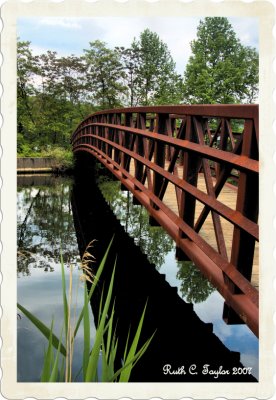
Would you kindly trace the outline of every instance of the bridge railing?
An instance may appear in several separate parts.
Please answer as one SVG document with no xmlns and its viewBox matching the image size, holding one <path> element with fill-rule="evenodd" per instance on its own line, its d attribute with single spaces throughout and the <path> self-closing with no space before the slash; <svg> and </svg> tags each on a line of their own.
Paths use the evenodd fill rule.
<svg viewBox="0 0 276 400">
<path fill-rule="evenodd" d="M 255 250 L 255 244 L 258 239 L 258 105 L 194 105 L 192 106 L 167 106 L 114 109 L 97 112 L 87 117 L 78 127 L 72 137 L 72 146 L 75 153 L 84 151 L 90 153 L 109 169 L 150 213 L 152 222 L 162 225 L 174 239 L 179 250 L 179 257 L 187 257 L 194 262 L 222 294 L 226 301 L 224 320 L 243 319 L 257 335 L 258 333 L 258 292 L 251 283 L 252 270 Z M 223 194 L 231 189 L 234 194 L 229 201 Z M 215 241 L 209 238 L 214 231 Z"/>
</svg>

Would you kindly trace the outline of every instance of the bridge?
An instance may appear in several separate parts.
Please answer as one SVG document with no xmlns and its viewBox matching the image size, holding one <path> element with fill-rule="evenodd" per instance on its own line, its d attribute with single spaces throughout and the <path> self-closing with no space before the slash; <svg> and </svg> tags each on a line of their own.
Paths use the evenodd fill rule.
<svg viewBox="0 0 276 400">
<path fill-rule="evenodd" d="M 190 106 L 167 106 L 124 108 L 100 111 L 90 115 L 78 126 L 71 139 L 74 153 L 80 159 L 84 153 L 89 153 L 108 169 L 122 184 L 122 188 L 131 191 L 136 202 L 146 208 L 150 216 L 150 222 L 154 225 L 161 225 L 175 241 L 177 248 L 176 254 L 179 259 L 190 259 L 218 290 L 225 299 L 223 318 L 228 323 L 246 323 L 256 336 L 258 336 L 259 320 L 258 295 L 258 243 L 259 239 L 258 226 L 258 105 L 192 105 Z"/>
</svg>

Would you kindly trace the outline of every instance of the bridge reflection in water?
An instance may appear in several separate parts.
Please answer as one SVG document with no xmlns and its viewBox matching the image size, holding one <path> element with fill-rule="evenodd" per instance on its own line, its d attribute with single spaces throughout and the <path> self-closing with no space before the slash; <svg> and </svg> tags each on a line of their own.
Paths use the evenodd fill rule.
<svg viewBox="0 0 276 400">
<path fill-rule="evenodd" d="M 82 160 L 85 165 L 85 171 L 81 168 L 76 178 L 72 194 L 72 207 L 80 254 L 83 254 L 86 245 L 92 240 L 97 239 L 94 245 L 93 254 L 96 258 L 95 268 L 102 257 L 112 236 L 116 232 L 114 240 L 100 284 L 108 281 L 114 265 L 115 256 L 117 260 L 114 291 L 117 326 L 117 334 L 119 338 L 118 359 L 118 365 L 122 357 L 130 325 L 132 327 L 131 334 L 135 334 L 133 327 L 137 327 L 144 305 L 148 302 L 146 315 L 142 335 L 142 343 L 156 331 L 154 338 L 149 348 L 135 367 L 131 375 L 131 382 L 221 382 L 256 381 L 254 377 L 248 374 L 232 375 L 232 368 L 243 368 L 239 360 L 239 353 L 229 351 L 212 331 L 212 325 L 201 321 L 194 311 L 192 306 L 179 297 L 176 290 L 167 283 L 163 275 L 159 273 L 135 244 L 125 231 L 107 204 L 94 180 L 95 172 L 92 157 L 82 155 Z M 219 370 L 220 366 L 225 371 L 230 371 L 230 374 L 220 374 L 216 379 L 214 375 L 201 373 L 207 363 L 212 370 Z M 94 297 L 92 304 L 93 313 L 97 321 L 98 309 L 100 298 Z"/>
</svg>

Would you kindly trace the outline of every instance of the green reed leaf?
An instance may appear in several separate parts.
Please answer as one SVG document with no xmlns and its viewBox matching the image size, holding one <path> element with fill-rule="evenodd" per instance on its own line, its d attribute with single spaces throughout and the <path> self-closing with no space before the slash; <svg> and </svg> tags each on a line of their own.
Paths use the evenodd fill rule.
<svg viewBox="0 0 276 400">
<path fill-rule="evenodd" d="M 62 286 L 63 304 L 64 313 L 65 329 L 65 340 L 67 344 L 68 326 L 68 305 L 66 291 L 66 284 L 65 275 L 64 264 L 63 260 L 62 251 L 60 251 L 61 268 L 62 278 Z"/>
<path fill-rule="evenodd" d="M 131 360 L 134 360 L 140 337 L 145 315 L 147 304 L 146 304 L 143 311 L 142 315 L 140 319 L 138 327 L 131 345 L 126 357 L 125 362 L 125 364 L 128 364 L 128 367 L 123 370 L 120 376 L 120 382 L 128 382 L 132 368 L 132 364 Z"/>
<path fill-rule="evenodd" d="M 63 330 L 62 328 L 61 333 L 58 348 L 57 350 L 55 359 L 52 371 L 50 377 L 48 381 L 51 382 L 58 382 L 58 372 L 59 360 L 62 337 Z"/>
<path fill-rule="evenodd" d="M 113 288 L 114 279 L 116 264 L 116 260 L 109 286 L 108 292 L 101 317 L 99 326 L 97 327 L 95 341 L 90 355 L 89 360 L 87 371 L 85 378 L 85 382 L 92 382 L 96 379 L 98 363 L 101 346 L 103 341 L 103 337 L 105 329 L 106 319 L 108 311 L 110 304 Z"/>
<path fill-rule="evenodd" d="M 25 315 L 40 331 L 49 341 L 51 330 L 41 321 L 34 315 L 22 306 L 21 304 L 17 303 L 17 306 Z M 52 332 L 52 345 L 57 349 L 59 344 L 59 340 Z M 61 346 L 60 350 L 63 355 L 66 356 L 66 349 L 62 343 Z"/>
<path fill-rule="evenodd" d="M 97 283 L 99 280 L 103 270 L 106 260 L 112 244 L 114 237 L 115 236 L 113 236 L 106 251 L 102 260 L 97 271 L 95 278 L 95 283 L 93 283 L 90 289 L 88 297 L 88 301 L 90 301 L 96 287 Z M 74 338 L 76 335 L 83 317 L 83 313 L 84 311 L 83 308 L 79 316 L 74 332 Z"/>
<path fill-rule="evenodd" d="M 52 341 L 52 340 L 53 320 L 52 320 L 48 342 L 48 346 L 46 354 L 44 355 L 44 359 L 43 368 L 41 376 L 41 382 L 48 382 L 51 374 L 51 369 L 53 356 Z"/>
<path fill-rule="evenodd" d="M 83 330 L 84 334 L 83 355 L 83 376 L 87 375 L 86 374 L 89 359 L 90 347 L 90 323 L 88 301 L 88 295 L 86 287 L 84 287 L 84 297 L 83 318 Z"/>
</svg>

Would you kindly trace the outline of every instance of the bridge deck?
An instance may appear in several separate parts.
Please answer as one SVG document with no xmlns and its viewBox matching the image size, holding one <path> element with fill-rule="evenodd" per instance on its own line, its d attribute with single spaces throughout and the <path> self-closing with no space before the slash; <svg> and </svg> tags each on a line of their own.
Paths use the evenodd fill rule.
<svg viewBox="0 0 276 400">
<path fill-rule="evenodd" d="M 234 210 L 236 209 L 237 191 L 233 185 L 226 184 L 218 197 L 220 201 Z M 212 219 L 211 212 L 209 214 L 199 233 L 201 237 L 207 241 L 211 246 L 217 249 L 216 241 Z M 233 237 L 233 225 L 228 222 L 224 218 L 220 218 L 225 240 L 226 248 L 229 261 L 230 259 L 231 246 Z M 174 184 L 169 183 L 163 200 L 166 205 L 178 215 L 178 210 Z M 251 281 L 252 285 L 258 289 L 259 285 L 259 243 L 256 241 Z M 198 188 L 207 194 L 207 192 L 203 174 L 199 174 L 198 184 Z M 198 201 L 196 203 L 196 211 L 195 216 L 198 217 L 203 208 L 203 204 Z M 134 176 L 134 163 L 132 160 L 130 167 L 130 171 Z M 214 183 L 215 185 L 215 178 Z"/>
</svg>

